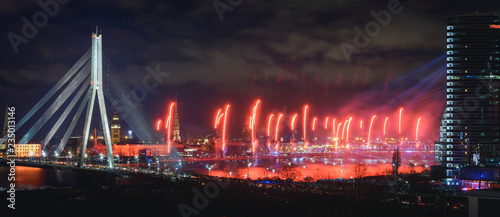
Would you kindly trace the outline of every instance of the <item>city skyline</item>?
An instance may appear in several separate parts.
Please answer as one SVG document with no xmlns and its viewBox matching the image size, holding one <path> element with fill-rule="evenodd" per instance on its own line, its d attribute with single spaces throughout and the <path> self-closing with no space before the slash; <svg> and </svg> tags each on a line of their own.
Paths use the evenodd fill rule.
<svg viewBox="0 0 500 217">
<path fill-rule="evenodd" d="M 0 48 L 3 52 L 0 61 L 0 105 L 6 107 L 0 154 L 0 190 L 5 192 L 5 213 L 17 216 L 110 216 L 255 216 L 456 216 L 485 217 L 497 213 L 500 200 L 500 14 L 498 1 L 471 2 L 404 0 L 303 1 L 291 0 L 130 1 L 4 0 L 0 8 Z"/>
</svg>

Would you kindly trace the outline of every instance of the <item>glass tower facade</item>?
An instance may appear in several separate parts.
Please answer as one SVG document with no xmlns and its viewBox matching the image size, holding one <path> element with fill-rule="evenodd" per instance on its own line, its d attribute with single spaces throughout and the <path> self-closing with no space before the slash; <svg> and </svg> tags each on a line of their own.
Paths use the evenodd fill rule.
<svg viewBox="0 0 500 217">
<path fill-rule="evenodd" d="M 446 176 L 450 178 L 458 176 L 459 167 L 468 166 L 484 166 L 499 165 L 500 159 L 500 121 L 499 112 L 500 56 L 500 15 L 468 15 L 447 17 L 447 97 L 445 110 L 441 121 L 440 132 L 440 141 L 436 143 L 436 160 L 441 162 L 446 168 Z"/>
</svg>

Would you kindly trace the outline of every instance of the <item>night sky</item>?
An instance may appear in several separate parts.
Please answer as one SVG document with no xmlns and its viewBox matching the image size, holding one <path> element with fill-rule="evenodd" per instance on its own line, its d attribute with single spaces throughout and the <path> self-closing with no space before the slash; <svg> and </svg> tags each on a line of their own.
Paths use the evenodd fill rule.
<svg viewBox="0 0 500 217">
<path fill-rule="evenodd" d="M 212 1 L 96 1 L 71 1 L 58 7 L 58 11 L 24 44 L 20 44 L 16 54 L 8 38 L 10 32 L 22 36 L 23 16 L 30 20 L 42 9 L 36 1 L 18 0 L 3 0 L 0 4 L 1 61 L 0 65 L 1 105 L 7 104 L 16 106 L 19 118 L 26 114 L 91 46 L 91 34 L 98 25 L 103 35 L 103 51 L 130 87 L 140 85 L 148 66 L 170 73 L 160 86 L 149 92 L 143 103 L 150 119 L 157 119 L 165 113 L 166 104 L 178 93 L 182 135 L 200 136 L 211 132 L 212 121 L 216 109 L 230 102 L 232 106 L 231 137 L 238 137 L 257 97 L 263 101 L 262 114 L 266 116 L 273 111 L 300 114 L 304 103 L 311 105 L 311 116 L 323 117 L 328 114 L 343 116 L 352 114 L 366 119 L 375 111 L 382 116 L 391 115 L 401 106 L 407 108 L 408 114 L 425 116 L 424 136 L 430 139 L 437 139 L 438 121 L 445 103 L 445 70 L 433 68 L 417 69 L 435 60 L 434 65 L 443 67 L 446 39 L 446 16 L 479 12 L 488 13 L 500 8 L 500 1 L 482 1 L 479 7 L 475 1 L 400 1 L 399 14 L 392 14 L 390 22 L 380 30 L 358 54 L 353 54 L 349 63 L 340 49 L 341 42 L 354 45 L 355 27 L 364 30 L 367 23 L 375 20 L 370 11 L 388 10 L 388 1 L 337 1 L 296 1 L 286 0 L 272 1 L 242 0 L 239 5 L 232 6 L 225 0 L 220 0 L 217 6 L 232 9 L 224 12 L 222 22 Z M 433 88 L 425 88 L 426 83 Z"/>
</svg>

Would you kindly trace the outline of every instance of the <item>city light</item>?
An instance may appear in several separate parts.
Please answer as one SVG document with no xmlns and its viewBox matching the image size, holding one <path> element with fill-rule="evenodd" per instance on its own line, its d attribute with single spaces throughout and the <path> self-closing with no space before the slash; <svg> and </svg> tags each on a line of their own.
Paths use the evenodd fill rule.
<svg viewBox="0 0 500 217">
<path fill-rule="evenodd" d="M 217 126 L 219 122 L 221 113 L 222 111 L 222 109 L 219 109 L 215 117 L 214 124 L 214 129 L 217 129 Z"/>
<path fill-rule="evenodd" d="M 348 120 L 346 120 L 343 125 L 342 135 L 341 139 L 342 137 L 342 140 L 344 140 L 345 130 L 348 123 Z"/>
<path fill-rule="evenodd" d="M 276 130 L 275 135 L 275 141 L 278 142 L 279 134 L 279 125 L 280 121 L 283 116 L 283 114 L 280 114 L 278 117 L 277 122 L 276 120 L 276 125 L 275 132 Z"/>
<path fill-rule="evenodd" d="M 401 128 L 402 118 L 402 114 L 403 108 L 400 108 L 399 115 L 399 134 L 401 134 L 402 129 Z"/>
<path fill-rule="evenodd" d="M 349 133 L 350 125 L 352 118 L 351 116 L 348 121 L 347 128 L 346 138 L 346 142 L 350 141 L 349 140 Z"/>
<path fill-rule="evenodd" d="M 167 119 L 166 123 L 167 122 L 166 128 L 167 132 L 167 152 L 170 153 L 172 147 L 171 145 L 172 141 L 171 140 L 172 128 L 172 124 L 173 120 L 172 119 L 173 111 L 175 103 L 176 102 L 172 102 L 169 107 L 168 115 Z"/>
<path fill-rule="evenodd" d="M 376 118 L 375 114 L 374 116 L 372 116 L 369 128 L 369 131 L 367 141 L 367 147 L 371 147 L 370 146 L 371 132 L 374 119 Z"/>
<path fill-rule="evenodd" d="M 157 128 L 156 128 L 158 132 L 160 129 L 160 125 L 162 121 L 160 120 L 158 120 L 157 123 Z"/>
<path fill-rule="evenodd" d="M 340 127 L 342 124 L 343 123 L 339 123 L 337 127 L 336 136 L 338 139 L 339 137 L 339 133 L 338 135 Z"/>
<path fill-rule="evenodd" d="M 306 123 L 307 117 L 307 111 L 309 106 L 307 104 L 304 108 L 303 115 L 304 116 L 303 119 L 303 137 L 305 143 L 307 140 L 307 127 Z"/>
<path fill-rule="evenodd" d="M 267 134 L 268 137 L 270 137 L 271 127 L 271 122 L 274 116 L 274 114 L 271 114 L 268 119 Z"/>
<path fill-rule="evenodd" d="M 295 123 L 296 117 L 297 119 L 298 114 L 294 114 L 294 115 L 291 121 L 291 126 L 292 134 L 293 134 Z"/>
<path fill-rule="evenodd" d="M 255 154 L 256 152 L 257 144 L 258 146 L 256 139 L 256 134 L 257 114 L 260 102 L 262 101 L 258 100 L 257 100 L 252 110 L 252 114 L 249 125 L 250 125 L 249 128 L 251 129 L 252 135 L 251 139 L 252 147 L 252 153 Z"/>
<path fill-rule="evenodd" d="M 337 132 L 335 130 L 336 119 L 333 119 L 332 124 L 332 133 L 334 137 L 338 137 L 337 134 Z"/>
<path fill-rule="evenodd" d="M 230 104 L 226 105 L 224 116 L 223 130 L 222 139 L 222 149 L 223 153 L 225 151 L 226 141 L 226 131 L 227 119 L 230 105 L 228 105 Z"/>
<path fill-rule="evenodd" d="M 386 133 L 386 125 L 389 118 L 390 117 L 386 117 L 384 123 L 383 130 L 383 134 L 385 137 Z"/>
<path fill-rule="evenodd" d="M 418 141 L 419 126 L 421 118 L 418 118 L 417 124 L 416 127 L 416 133 L 415 140 Z"/>
<path fill-rule="evenodd" d="M 4 133 L 0 141 L 1 172 L 5 174 L 2 184 L 13 209 L 21 216 L 51 216 L 55 213 L 127 216 L 168 214 L 178 216 L 383 216 L 477 216 L 498 208 L 482 199 L 493 195 L 500 184 L 498 151 L 500 112 L 498 100 L 500 73 L 500 13 L 492 12 L 500 3 L 474 2 L 459 4 L 428 1 L 425 6 L 406 2 L 311 2 L 301 1 L 259 4 L 234 0 L 199 3 L 181 1 L 170 3 L 116 1 L 111 4 L 80 3 L 66 7 L 59 1 L 41 1 L 36 5 L 10 3 L 2 9 L 6 17 L 3 26 L 10 46 L 4 41 L 2 80 L 5 110 Z M 97 29 L 91 34 L 79 31 L 102 17 L 108 30 Z M 108 45 L 102 45 L 101 31 L 111 32 Z M 484 10 L 468 14 L 448 15 L 477 8 Z M 57 25 L 44 27 L 53 17 Z M 95 207 L 112 208 L 103 213 Z"/>
</svg>

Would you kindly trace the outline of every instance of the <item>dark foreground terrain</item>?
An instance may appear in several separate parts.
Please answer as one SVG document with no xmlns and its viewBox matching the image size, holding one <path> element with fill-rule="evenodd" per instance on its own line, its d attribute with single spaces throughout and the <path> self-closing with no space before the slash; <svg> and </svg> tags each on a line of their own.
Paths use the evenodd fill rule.
<svg viewBox="0 0 500 217">
<path fill-rule="evenodd" d="M 467 197 L 456 191 L 444 190 L 437 190 L 425 185 L 412 185 L 405 182 L 388 185 L 374 180 L 342 181 L 322 181 L 315 183 L 297 183 L 280 180 L 260 181 L 248 181 L 208 177 L 193 178 L 161 178 L 134 177 L 127 179 L 117 179 L 116 185 L 84 185 L 76 188 L 64 189 L 26 190 L 16 192 L 16 211 L 4 212 L 5 216 L 148 216 L 224 216 L 228 217 L 261 216 L 381 216 L 467 216 Z"/>
</svg>

